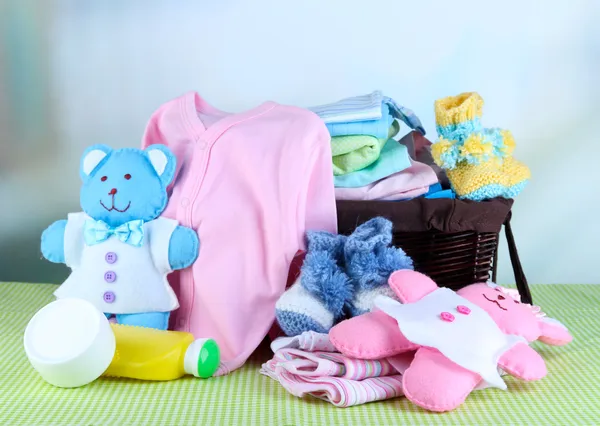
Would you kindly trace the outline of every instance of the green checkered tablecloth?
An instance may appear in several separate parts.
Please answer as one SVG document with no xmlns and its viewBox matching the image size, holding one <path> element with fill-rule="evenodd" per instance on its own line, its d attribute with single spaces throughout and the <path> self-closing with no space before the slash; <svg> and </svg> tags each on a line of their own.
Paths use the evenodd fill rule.
<svg viewBox="0 0 600 426">
<path fill-rule="evenodd" d="M 441 414 L 425 412 L 402 398 L 347 408 L 337 408 L 326 402 L 310 398 L 300 399 L 289 394 L 274 381 L 258 373 L 260 364 L 269 358 L 268 348 L 261 348 L 244 367 L 228 376 L 203 380 L 189 378 L 168 382 L 139 382 L 131 380 L 102 378 L 87 386 L 75 389 L 59 389 L 46 384 L 29 365 L 23 349 L 22 338 L 25 326 L 35 311 L 52 300 L 53 285 L 14 283 L 0 283 L 0 425 L 146 425 L 261 425 L 404 425 L 408 424 L 547 425 L 600 425 L 600 285 L 533 285 L 532 290 L 535 300 L 549 315 L 561 320 L 574 334 L 574 342 L 562 348 L 535 345 L 547 362 L 550 375 L 538 382 L 525 383 L 508 377 L 508 391 L 489 389 L 473 393 L 461 407 L 453 412 Z"/>
</svg>

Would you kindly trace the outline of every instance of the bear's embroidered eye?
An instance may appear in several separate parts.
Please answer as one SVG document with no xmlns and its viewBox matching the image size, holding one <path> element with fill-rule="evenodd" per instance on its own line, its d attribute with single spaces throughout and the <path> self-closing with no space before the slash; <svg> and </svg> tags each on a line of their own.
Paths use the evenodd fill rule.
<svg viewBox="0 0 600 426">
<path fill-rule="evenodd" d="M 516 300 L 514 300 L 514 303 L 518 304 L 520 303 Z"/>
<path fill-rule="evenodd" d="M 124 178 L 127 180 L 131 179 L 131 174 L 126 174 L 125 173 Z"/>
<path fill-rule="evenodd" d="M 103 181 L 103 182 L 107 180 L 107 176 L 103 176 L 102 178 L 101 176 L 101 181 Z"/>
</svg>

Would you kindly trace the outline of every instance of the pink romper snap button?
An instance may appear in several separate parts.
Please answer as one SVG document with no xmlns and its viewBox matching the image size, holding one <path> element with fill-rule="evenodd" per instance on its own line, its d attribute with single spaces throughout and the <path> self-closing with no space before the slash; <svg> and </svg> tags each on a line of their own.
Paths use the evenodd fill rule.
<svg viewBox="0 0 600 426">
<path fill-rule="evenodd" d="M 462 314 L 467 315 L 471 313 L 471 311 L 469 307 L 463 305 L 459 305 L 458 307 L 457 305 L 457 311 Z"/>
<path fill-rule="evenodd" d="M 441 319 L 447 322 L 453 322 L 455 318 L 451 313 L 447 312 L 442 312 L 440 315 Z"/>
</svg>

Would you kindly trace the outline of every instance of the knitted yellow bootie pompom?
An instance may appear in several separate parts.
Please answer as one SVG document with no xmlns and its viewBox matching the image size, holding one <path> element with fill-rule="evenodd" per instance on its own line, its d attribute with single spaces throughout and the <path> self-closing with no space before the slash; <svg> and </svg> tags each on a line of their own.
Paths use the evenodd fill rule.
<svg viewBox="0 0 600 426">
<path fill-rule="evenodd" d="M 434 158 L 438 157 L 437 164 L 446 169 L 453 169 L 460 162 L 464 160 L 470 163 L 475 164 L 486 161 L 495 156 L 502 156 L 506 155 L 504 143 L 504 139 L 501 134 L 502 129 L 484 129 L 481 120 L 484 101 L 480 95 L 474 92 L 468 92 L 455 96 L 447 97 L 436 101 L 434 106 L 440 146 L 432 147 Z"/>
<path fill-rule="evenodd" d="M 516 144 L 511 132 L 507 130 L 501 130 L 500 132 L 504 142 L 503 152 L 508 156 L 512 155 L 513 152 L 516 146 Z"/>
</svg>

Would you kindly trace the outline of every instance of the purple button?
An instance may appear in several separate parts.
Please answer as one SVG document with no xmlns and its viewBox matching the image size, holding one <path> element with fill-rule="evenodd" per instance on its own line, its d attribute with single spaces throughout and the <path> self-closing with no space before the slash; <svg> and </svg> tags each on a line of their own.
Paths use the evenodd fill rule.
<svg viewBox="0 0 600 426">
<path fill-rule="evenodd" d="M 116 279 L 116 273 L 112 271 L 108 271 L 104 274 L 104 278 L 107 283 L 113 283 Z"/>
<path fill-rule="evenodd" d="M 103 300 L 107 303 L 112 303 L 115 301 L 116 297 L 114 293 L 110 291 L 108 291 L 103 294 Z"/>
<path fill-rule="evenodd" d="M 117 257 L 116 253 L 112 252 L 108 252 L 105 256 L 105 261 L 110 264 L 114 264 L 116 262 L 117 258 Z"/>
</svg>

